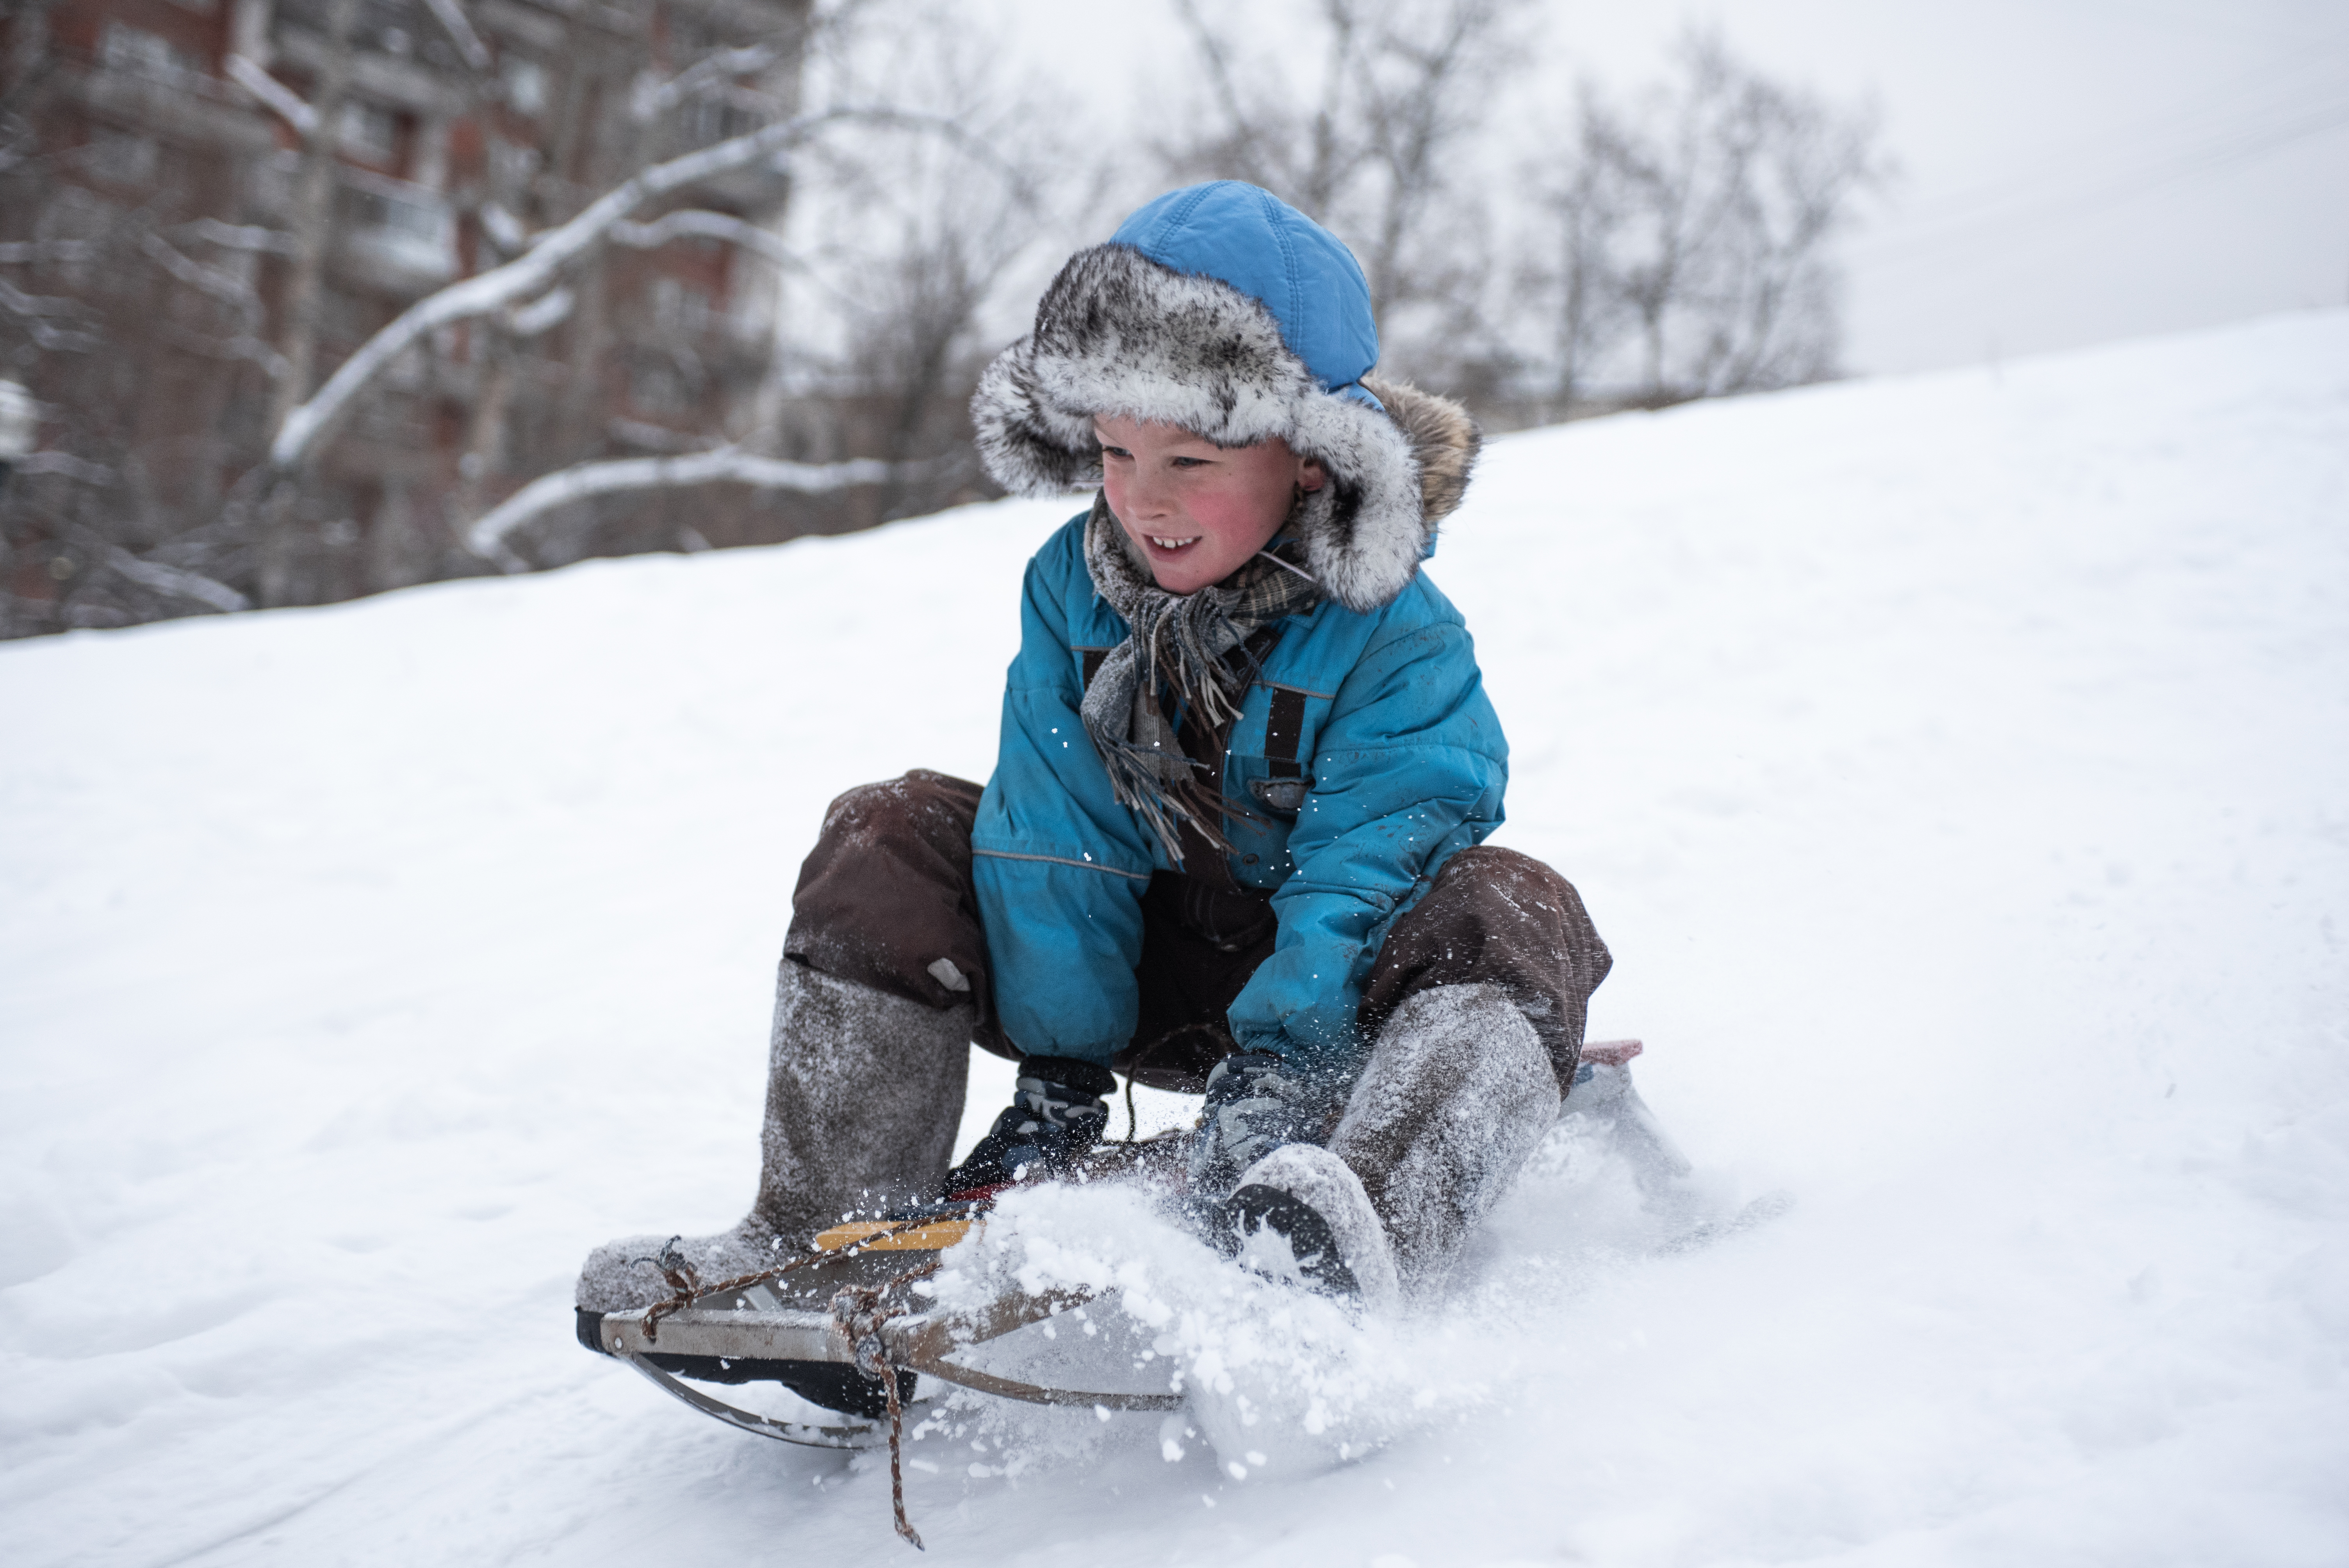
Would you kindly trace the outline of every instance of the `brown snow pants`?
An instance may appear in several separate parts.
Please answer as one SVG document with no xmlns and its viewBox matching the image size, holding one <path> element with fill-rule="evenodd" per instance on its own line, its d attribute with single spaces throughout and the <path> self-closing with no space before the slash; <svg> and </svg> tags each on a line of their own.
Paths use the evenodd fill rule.
<svg viewBox="0 0 2349 1568">
<path fill-rule="evenodd" d="M 854 788 L 833 801 L 797 884 L 784 956 L 831 975 L 939 1008 L 976 1002 L 976 1043 L 1014 1060 L 1022 1051 L 999 1030 L 989 994 L 988 955 L 973 884 L 970 839 L 982 786 L 919 769 L 893 780 Z M 1414 994 L 1439 986 L 1491 984 L 1506 990 L 1546 1048 L 1563 1096 L 1577 1068 L 1589 997 L 1612 963 L 1573 886 L 1548 866 L 1509 849 L 1479 845 L 1454 853 L 1420 902 L 1392 926 L 1365 985 L 1358 1022 L 1366 1041 Z M 1236 1048 L 1224 1016 L 1255 969 L 1272 953 L 1277 927 L 1268 895 L 1164 872 L 1154 877 L 1143 897 L 1144 936 L 1139 962 L 1140 1013 L 1135 1035 L 1111 1065 L 1144 1086 L 1197 1093 L 1214 1063 Z"/>
</svg>

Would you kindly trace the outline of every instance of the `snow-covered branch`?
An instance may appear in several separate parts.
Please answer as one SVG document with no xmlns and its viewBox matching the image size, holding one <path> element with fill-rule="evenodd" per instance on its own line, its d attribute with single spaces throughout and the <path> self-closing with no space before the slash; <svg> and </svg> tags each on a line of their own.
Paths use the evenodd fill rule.
<svg viewBox="0 0 2349 1568">
<path fill-rule="evenodd" d="M 797 269 L 802 264 L 775 234 L 736 216 L 710 211 L 692 209 L 672 211 L 649 223 L 625 222 L 614 225 L 610 237 L 614 243 L 638 249 L 652 249 L 679 238 L 707 238 L 728 242 L 756 252 L 778 266 Z"/>
<path fill-rule="evenodd" d="M 199 240 L 227 250 L 291 255 L 295 248 L 293 234 L 255 225 L 232 224 L 209 216 L 182 223 L 166 232 L 171 236 Z"/>
<path fill-rule="evenodd" d="M 454 42 L 469 67 L 477 72 L 488 70 L 492 63 L 491 52 L 469 20 L 458 0 L 426 0 L 426 5 Z"/>
<path fill-rule="evenodd" d="M 830 464 L 805 464 L 759 457 L 730 448 L 682 456 L 594 461 L 568 468 L 532 481 L 472 524 L 465 538 L 471 550 L 512 572 L 527 568 L 505 543 L 515 531 L 554 508 L 601 495 L 720 482 L 739 483 L 760 489 L 816 493 L 889 481 L 905 467 L 869 459 Z"/>
<path fill-rule="evenodd" d="M 14 314 L 29 318 L 60 317 L 78 318 L 85 313 L 78 303 L 66 296 L 45 296 L 26 294 L 0 281 L 0 305 Z"/>
<path fill-rule="evenodd" d="M 77 302 L 67 297 L 26 294 L 0 279 L 0 309 L 20 318 L 24 328 L 38 346 L 50 351 L 89 352 L 102 346 L 102 340 L 93 334 L 51 324 L 55 322 L 81 323 L 88 320 L 88 313 Z"/>
<path fill-rule="evenodd" d="M 271 75 L 261 64 L 242 54 L 230 54 L 225 64 L 225 72 L 229 78 L 281 119 L 305 138 L 317 129 L 318 117 L 314 108 Z"/>
<path fill-rule="evenodd" d="M 513 261 L 447 287 L 417 302 L 354 352 L 309 399 L 288 412 L 271 443 L 270 465 L 281 472 L 297 468 L 360 391 L 409 347 L 439 328 L 491 314 L 528 300 L 556 283 L 562 272 L 607 239 L 615 226 L 665 195 L 790 150 L 829 124 L 851 120 L 925 126 L 952 136 L 956 128 L 941 119 L 885 108 L 837 108 L 789 119 L 646 169 L 600 197 L 569 221 L 547 232 Z"/>
<path fill-rule="evenodd" d="M 646 124 L 715 83 L 766 69 L 782 57 L 782 50 L 775 45 L 763 44 L 716 50 L 675 77 L 662 82 L 648 71 L 637 78 L 630 107 L 632 119 Z"/>
<path fill-rule="evenodd" d="M 56 262 L 86 262 L 97 253 L 97 246 L 89 241 L 66 240 L 0 242 L 0 264 L 28 264 Z"/>
<path fill-rule="evenodd" d="M 108 565 L 120 575 L 149 589 L 197 603 L 223 614 L 251 609 L 251 601 L 243 594 L 209 576 L 164 563 L 143 560 L 119 546 L 108 546 L 105 559 Z"/>
<path fill-rule="evenodd" d="M 175 279 L 237 310 L 243 317 L 257 321 L 261 308 L 260 297 L 250 284 L 230 273 L 198 263 L 174 248 L 160 235 L 150 230 L 140 236 L 140 249 Z"/>
<path fill-rule="evenodd" d="M 531 237 L 519 220 L 500 202 L 493 200 L 481 204 L 478 213 L 485 233 L 501 253 L 511 255 L 528 248 Z"/>
<path fill-rule="evenodd" d="M 502 316 L 505 329 L 519 338 L 535 337 L 568 318 L 575 301 L 573 291 L 565 286 L 556 288 L 524 305 L 511 308 Z"/>
<path fill-rule="evenodd" d="M 257 335 L 264 315 L 261 299 L 249 283 L 229 272 L 200 263 L 175 248 L 159 234 L 150 230 L 140 237 L 140 251 L 178 281 L 211 297 L 236 314 L 237 328 L 229 337 L 215 342 L 181 327 L 166 327 L 167 335 L 183 346 L 210 356 L 255 363 L 274 380 L 287 373 L 284 357 Z"/>
<path fill-rule="evenodd" d="M 159 332 L 159 340 L 207 357 L 255 365 L 274 382 L 281 380 L 288 371 L 286 362 L 273 346 L 250 332 L 239 332 L 225 337 L 213 337 L 176 324 L 168 324 Z"/>
<path fill-rule="evenodd" d="M 14 465 L 16 472 L 24 475 L 54 475 L 97 487 L 109 487 L 115 483 L 116 476 L 111 469 L 61 451 L 47 450 L 33 452 L 16 460 Z"/>
</svg>

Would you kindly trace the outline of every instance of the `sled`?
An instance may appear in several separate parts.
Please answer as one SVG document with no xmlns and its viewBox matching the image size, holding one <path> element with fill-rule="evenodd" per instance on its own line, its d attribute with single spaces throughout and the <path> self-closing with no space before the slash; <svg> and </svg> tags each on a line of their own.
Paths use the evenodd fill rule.
<svg viewBox="0 0 2349 1568">
<path fill-rule="evenodd" d="M 706 1284 L 687 1279 L 671 1300 L 624 1313 L 579 1312 L 578 1336 L 586 1347 L 626 1362 L 665 1392 L 712 1418 L 760 1436 L 815 1447 L 858 1449 L 883 1441 L 885 1406 L 910 1398 L 919 1377 L 1024 1402 L 1119 1410 L 1174 1410 L 1183 1406 L 1181 1393 L 1062 1387 L 1030 1382 L 971 1367 L 960 1357 L 978 1346 L 1096 1299 L 1083 1294 L 1005 1295 L 973 1313 L 927 1308 L 910 1287 L 936 1270 L 941 1254 L 985 1221 L 983 1202 L 936 1207 L 903 1220 L 846 1222 L 817 1236 L 812 1253 L 760 1274 Z M 1644 1050 L 1640 1040 L 1619 1040 L 1586 1045 L 1568 1108 L 1615 1118 L 1617 1148 L 1642 1188 L 1653 1190 L 1685 1175 L 1690 1169 L 1630 1085 L 1627 1064 Z M 810 1402 L 850 1418 L 835 1424 L 783 1420 L 737 1407 L 690 1384 L 740 1385 L 779 1382 Z M 883 1367 L 897 1375 L 885 1386 Z"/>
<path fill-rule="evenodd" d="M 980 1346 L 1100 1299 L 1091 1291 L 1008 1292 L 975 1308 L 945 1309 L 925 1303 L 916 1285 L 938 1270 L 945 1253 L 986 1222 L 988 1198 L 932 1205 L 900 1217 L 843 1223 L 815 1237 L 812 1252 L 756 1274 L 705 1284 L 686 1274 L 667 1274 L 676 1295 L 654 1305 L 618 1313 L 577 1312 L 579 1338 L 585 1347 L 625 1362 L 664 1391 L 703 1414 L 755 1435 L 804 1446 L 851 1450 L 888 1444 L 898 1532 L 919 1545 L 904 1514 L 898 1466 L 903 1411 L 923 1377 L 986 1395 L 1040 1405 L 1174 1412 L 1185 1403 L 1178 1387 L 1140 1391 L 1071 1387 L 1028 1381 L 970 1365 L 968 1357 Z M 1584 1048 L 1566 1109 L 1612 1117 L 1615 1146 L 1643 1191 L 1658 1191 L 1691 1171 L 1630 1084 L 1627 1064 L 1644 1049 L 1637 1039 L 1592 1043 Z M 738 1385 L 772 1381 L 844 1418 L 833 1423 L 781 1419 L 734 1405 L 694 1385 Z M 1153 1163 L 1179 1157 L 1179 1137 L 1102 1146 L 1100 1154 L 1110 1165 L 1144 1175 Z"/>
<path fill-rule="evenodd" d="M 631 1365 L 662 1389 L 707 1415 L 759 1435 L 808 1446 L 856 1449 L 883 1440 L 882 1427 L 871 1420 L 833 1425 L 783 1420 L 746 1410 L 688 1386 L 687 1380 L 727 1384 L 776 1381 L 818 1405 L 849 1404 L 878 1417 L 874 1405 L 910 1398 L 914 1379 L 924 1376 L 985 1394 L 1032 1403 L 1146 1410 L 1179 1409 L 1181 1394 L 1050 1387 L 982 1370 L 957 1358 L 972 1348 L 1086 1304 L 1092 1295 L 1071 1292 L 999 1296 L 977 1312 L 927 1309 L 908 1287 L 936 1270 L 939 1254 L 980 1221 L 975 1219 L 844 1226 L 817 1238 L 818 1252 L 773 1272 L 699 1290 L 683 1306 L 666 1303 L 621 1314 L 579 1314 L 583 1343 Z M 878 1376 L 883 1367 L 895 1373 L 894 1389 Z"/>
</svg>

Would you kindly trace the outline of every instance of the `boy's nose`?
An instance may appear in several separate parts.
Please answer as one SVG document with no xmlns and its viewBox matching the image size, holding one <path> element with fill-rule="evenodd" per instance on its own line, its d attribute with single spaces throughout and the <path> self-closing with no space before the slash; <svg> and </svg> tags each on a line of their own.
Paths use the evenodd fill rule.
<svg viewBox="0 0 2349 1568">
<path fill-rule="evenodd" d="M 1170 489 L 1160 477 L 1145 473 L 1137 475 L 1128 492 L 1132 518 L 1134 521 L 1161 518 L 1171 514 Z"/>
</svg>

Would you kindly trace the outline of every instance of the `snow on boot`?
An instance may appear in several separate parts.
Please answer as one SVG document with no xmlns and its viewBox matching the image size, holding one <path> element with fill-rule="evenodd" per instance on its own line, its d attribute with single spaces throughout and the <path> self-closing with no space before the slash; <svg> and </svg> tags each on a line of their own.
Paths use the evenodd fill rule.
<svg viewBox="0 0 2349 1568">
<path fill-rule="evenodd" d="M 1097 1142 L 1107 1122 L 1108 1108 L 1103 1097 L 1116 1087 L 1109 1068 L 1079 1059 L 1032 1056 L 1022 1058 L 1012 1105 L 999 1115 L 992 1128 L 960 1165 L 946 1174 L 940 1191 L 944 1198 L 1063 1172 Z"/>
<path fill-rule="evenodd" d="M 759 1191 L 749 1216 L 728 1232 L 699 1237 L 636 1236 L 610 1243 L 589 1254 L 574 1293 L 585 1339 L 595 1315 L 633 1310 L 669 1297 L 681 1286 L 701 1285 L 772 1266 L 803 1251 L 812 1235 L 854 1209 L 876 1210 L 909 1196 L 933 1192 L 947 1168 L 965 1096 L 974 1009 L 968 1005 L 942 1010 L 825 975 L 787 960 L 781 966 L 772 1033 Z"/>
<path fill-rule="evenodd" d="M 1473 1231 L 1500 1198 L 1557 1117 L 1561 1096 L 1549 1057 L 1530 1025 L 1500 986 L 1478 984 L 1435 987 L 1413 995 L 1396 1010 L 1379 1035 L 1329 1147 L 1357 1176 L 1385 1226 L 1403 1290 L 1423 1299 L 1438 1290 Z"/>
<path fill-rule="evenodd" d="M 1291 1277 L 1327 1295 L 1356 1297 L 1373 1311 L 1392 1307 L 1401 1296 L 1396 1265 L 1381 1220 L 1356 1174 L 1331 1150 L 1310 1143 L 1288 1143 L 1258 1160 L 1243 1173 L 1232 1196 L 1223 1203 L 1224 1240 L 1244 1265 L 1273 1277 Z"/>
<path fill-rule="evenodd" d="M 1230 1054 L 1216 1064 L 1206 1080 L 1202 1119 L 1188 1153 L 1189 1185 L 1194 1197 L 1213 1201 L 1232 1193 L 1247 1169 L 1284 1144 L 1317 1141 L 1327 1118 L 1328 1097 L 1325 1086 L 1279 1056 L 1267 1051 Z"/>
</svg>

